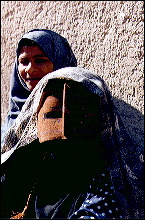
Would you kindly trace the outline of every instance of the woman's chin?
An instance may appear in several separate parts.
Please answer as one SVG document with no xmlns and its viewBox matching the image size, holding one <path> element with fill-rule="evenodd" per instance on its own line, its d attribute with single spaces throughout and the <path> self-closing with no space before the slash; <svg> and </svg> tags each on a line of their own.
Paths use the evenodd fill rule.
<svg viewBox="0 0 145 220">
<path fill-rule="evenodd" d="M 27 82 L 26 84 L 29 90 L 32 91 L 35 87 L 39 81 L 30 81 L 32 82 Z"/>
</svg>

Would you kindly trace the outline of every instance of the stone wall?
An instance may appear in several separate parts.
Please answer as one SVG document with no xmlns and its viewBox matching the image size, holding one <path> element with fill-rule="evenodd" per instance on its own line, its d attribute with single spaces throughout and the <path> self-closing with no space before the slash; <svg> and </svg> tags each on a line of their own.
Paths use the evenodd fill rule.
<svg viewBox="0 0 145 220">
<path fill-rule="evenodd" d="M 15 52 L 18 41 L 23 34 L 34 28 L 45 28 L 50 29 L 58 33 L 67 38 L 78 60 L 78 66 L 86 68 L 101 76 L 106 82 L 111 91 L 114 98 L 114 102 L 122 118 L 128 132 L 132 139 L 137 143 L 143 145 L 143 130 L 144 92 L 143 88 L 144 48 L 144 16 L 143 1 L 1 1 L 1 87 L 1 122 L 2 124 L 8 111 L 9 86 L 10 80 L 10 76 L 15 57 Z"/>
</svg>

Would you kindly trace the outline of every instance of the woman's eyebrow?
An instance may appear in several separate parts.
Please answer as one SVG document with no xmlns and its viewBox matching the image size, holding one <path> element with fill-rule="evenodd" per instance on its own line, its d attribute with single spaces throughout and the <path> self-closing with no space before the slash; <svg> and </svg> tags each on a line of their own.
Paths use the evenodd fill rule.
<svg viewBox="0 0 145 220">
<path fill-rule="evenodd" d="M 42 54 L 37 54 L 39 55 L 34 55 L 33 58 L 41 58 L 39 57 L 49 58 L 47 56 Z M 25 56 L 19 56 L 18 60 L 19 59 L 27 59 L 27 56 L 23 55 Z"/>
<path fill-rule="evenodd" d="M 44 54 L 41 54 L 33 56 L 34 57 L 45 57 L 49 58 Z"/>
</svg>

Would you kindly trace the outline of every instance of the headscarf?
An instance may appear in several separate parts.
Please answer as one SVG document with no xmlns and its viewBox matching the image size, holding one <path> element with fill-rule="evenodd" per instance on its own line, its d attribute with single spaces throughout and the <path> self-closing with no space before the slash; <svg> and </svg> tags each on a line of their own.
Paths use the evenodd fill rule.
<svg viewBox="0 0 145 220">
<path fill-rule="evenodd" d="M 25 148 L 24 147 L 28 144 L 37 139 L 37 112 L 43 91 L 44 91 L 47 85 L 49 89 L 49 82 L 52 82 L 53 79 L 63 79 L 72 80 L 80 83 L 88 89 L 90 93 L 95 94 L 99 97 L 100 101 L 100 106 L 101 112 L 100 116 L 101 126 L 100 128 L 101 132 L 101 137 L 104 148 L 105 146 L 106 153 L 109 163 L 109 167 L 108 167 L 113 185 L 114 186 L 116 198 L 118 203 L 122 209 L 124 218 L 143 218 L 144 214 L 144 198 L 143 159 L 143 149 L 133 144 L 126 132 L 118 114 L 114 106 L 111 94 L 107 86 L 103 80 L 97 75 L 83 68 L 75 67 L 67 67 L 53 72 L 43 77 L 36 86 L 26 101 L 21 111 L 16 120 L 7 133 L 4 144 L 2 148 L 1 160 L 3 164 L 6 161 L 14 151 L 21 147 Z M 96 170 L 98 169 L 96 166 Z"/>
<path fill-rule="evenodd" d="M 56 70 L 65 67 L 73 67 L 77 66 L 77 61 L 70 46 L 68 42 L 65 38 L 58 34 L 50 30 L 42 29 L 34 29 L 25 34 L 20 40 L 18 44 L 17 53 L 11 77 L 10 91 L 10 95 L 9 100 L 10 100 L 9 107 L 9 111 L 6 120 L 4 124 L 1 128 L 1 140 L 3 143 L 3 139 L 6 132 L 11 125 L 12 125 L 19 114 L 23 105 L 30 94 L 31 92 L 27 87 L 19 75 L 18 70 L 18 55 L 19 49 L 18 51 L 19 46 L 23 44 L 23 39 L 28 39 L 34 41 L 45 53 L 54 65 L 54 70 Z"/>
</svg>

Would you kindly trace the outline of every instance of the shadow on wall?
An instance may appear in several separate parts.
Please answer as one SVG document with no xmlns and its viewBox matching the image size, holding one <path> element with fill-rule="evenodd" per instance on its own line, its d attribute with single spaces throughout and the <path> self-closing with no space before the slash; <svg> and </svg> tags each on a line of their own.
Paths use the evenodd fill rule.
<svg viewBox="0 0 145 220">
<path fill-rule="evenodd" d="M 130 105 L 127 103 L 123 101 L 113 97 L 113 101 L 115 106 L 117 110 L 120 115 L 120 116 L 128 134 L 134 143 L 142 147 L 144 146 L 144 116 L 141 112 L 134 108 Z"/>
</svg>

